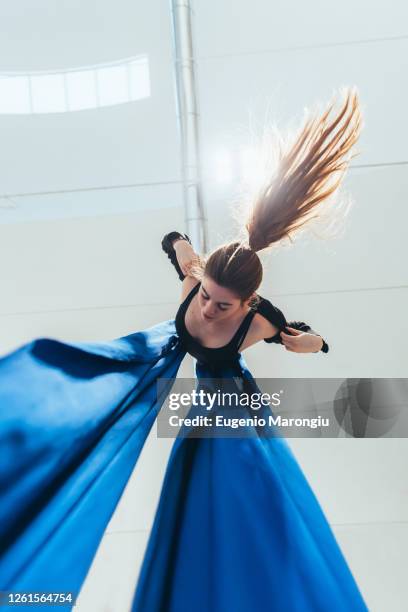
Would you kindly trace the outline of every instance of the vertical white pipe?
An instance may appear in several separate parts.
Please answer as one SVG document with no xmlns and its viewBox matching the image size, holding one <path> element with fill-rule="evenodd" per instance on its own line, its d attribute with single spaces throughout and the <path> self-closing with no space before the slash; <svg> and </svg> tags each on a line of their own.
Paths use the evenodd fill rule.
<svg viewBox="0 0 408 612">
<path fill-rule="evenodd" d="M 199 129 L 199 118 L 195 77 L 195 66 L 192 29 L 192 12 L 190 0 L 171 0 L 171 4 L 175 66 L 177 110 L 180 139 L 183 191 L 186 231 L 190 237 L 195 248 L 200 253 L 207 252 L 207 225 L 202 194 L 200 156 Z"/>
</svg>

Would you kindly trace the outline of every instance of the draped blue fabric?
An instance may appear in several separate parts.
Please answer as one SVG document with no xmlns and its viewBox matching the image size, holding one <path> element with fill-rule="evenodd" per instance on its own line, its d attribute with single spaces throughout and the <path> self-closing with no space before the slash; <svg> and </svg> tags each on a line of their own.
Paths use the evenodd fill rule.
<svg viewBox="0 0 408 612">
<path fill-rule="evenodd" d="M 158 377 L 174 378 L 185 354 L 178 343 L 173 321 L 167 321 L 147 330 L 105 343 L 65 343 L 43 338 L 26 345 L 0 360 L 0 547 L 0 591 L 79 591 L 108 522 L 119 500 L 162 403 L 163 397 L 157 397 L 156 382 Z M 63 610 L 68 608 L 47 605 L 47 610 Z M 20 610 L 33 610 L 33 606 L 18 606 Z"/>
<path fill-rule="evenodd" d="M 173 379 L 185 354 L 175 332 L 174 321 L 167 321 L 144 331 L 104 343 L 64 343 L 49 339 L 38 339 L 0 360 L 0 406 L 1 410 L 0 449 L 0 533 L 1 539 L 0 590 L 27 591 L 79 591 L 104 531 L 114 511 L 164 399 L 167 388 L 158 397 L 157 378 Z M 223 612 L 284 611 L 368 610 L 324 515 L 286 441 L 276 435 L 267 438 L 252 430 L 243 438 L 191 438 L 184 429 L 184 435 L 176 439 L 168 463 L 160 499 L 131 610 L 138 612 Z M 241 356 L 240 371 L 250 389 L 259 391 Z M 225 366 L 217 374 L 233 385 L 237 371 Z M 198 383 L 215 375 L 204 365 L 197 366 Z M 47 610 L 68 609 L 48 605 Z"/>
<path fill-rule="evenodd" d="M 320 506 L 288 444 L 268 422 L 265 427 L 240 429 L 240 437 L 189 437 L 190 428 L 185 428 L 175 442 L 168 463 L 160 499 L 133 602 L 132 612 L 224 612 L 229 609 L 238 612 L 274 611 L 281 612 L 324 612 L 328 610 L 361 612 L 368 610 L 339 546 Z M 217 383 L 225 376 L 228 392 L 241 390 L 234 382 L 237 371 L 226 367 L 217 373 Z M 261 393 L 241 356 L 240 368 L 247 392 Z M 197 378 L 205 380 L 207 388 L 214 371 L 198 363 Z M 216 406 L 213 413 L 226 416 L 231 411 L 230 407 Z M 271 414 L 269 407 L 263 407 L 259 412 L 260 418 Z M 194 408 L 189 416 L 195 416 L 201 410 Z"/>
</svg>

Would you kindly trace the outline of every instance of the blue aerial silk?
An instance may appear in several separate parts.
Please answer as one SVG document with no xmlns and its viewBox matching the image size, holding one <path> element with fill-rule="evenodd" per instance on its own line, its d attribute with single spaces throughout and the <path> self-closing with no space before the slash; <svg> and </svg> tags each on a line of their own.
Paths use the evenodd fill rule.
<svg viewBox="0 0 408 612">
<path fill-rule="evenodd" d="M 31 342 L 0 360 L 0 591 L 79 592 L 106 527 L 126 485 L 146 439 L 185 354 L 175 330 L 174 321 L 167 321 L 140 332 L 105 343 L 66 343 L 44 338 Z M 132 606 L 132 612 L 224 612 L 254 612 L 270 610 L 294 612 L 367 611 L 365 603 L 318 502 L 285 440 L 276 435 L 267 437 L 250 430 L 243 438 L 192 438 L 185 429 L 182 436 L 176 439 L 169 459 L 161 495 Z M 248 389 L 260 392 L 241 356 L 239 367 Z M 217 374 L 233 385 L 237 372 L 226 364 Z M 198 381 L 211 378 L 215 372 L 202 364 L 197 366 Z M 158 394 L 157 378 L 169 379 L 169 385 Z M 68 609 L 47 605 L 47 611 Z M 33 606 L 17 606 L 21 610 L 33 611 Z"/>
</svg>

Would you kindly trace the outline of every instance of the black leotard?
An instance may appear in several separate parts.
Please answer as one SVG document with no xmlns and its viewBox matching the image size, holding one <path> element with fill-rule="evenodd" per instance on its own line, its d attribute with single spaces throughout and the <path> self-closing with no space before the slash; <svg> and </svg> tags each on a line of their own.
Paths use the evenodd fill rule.
<svg viewBox="0 0 408 612">
<path fill-rule="evenodd" d="M 281 343 L 280 331 L 284 330 L 287 325 L 285 318 L 282 312 L 271 304 L 269 301 L 259 296 L 259 301 L 257 305 L 250 310 L 231 339 L 226 345 L 216 348 L 210 348 L 202 346 L 188 331 L 185 322 L 185 316 L 188 308 L 192 300 L 199 290 L 201 283 L 198 283 L 190 292 L 180 306 L 177 312 L 175 320 L 177 333 L 186 351 L 196 358 L 199 362 L 218 365 L 238 361 L 240 356 L 239 349 L 243 342 L 254 317 L 257 312 L 263 316 L 280 330 L 277 334 L 264 340 L 267 342 Z M 303 323 L 292 323 L 303 331 L 307 331 L 311 328 Z"/>
<path fill-rule="evenodd" d="M 199 282 L 190 292 L 186 298 L 181 304 L 176 315 L 175 321 L 177 333 L 185 350 L 202 363 L 218 365 L 238 361 L 239 357 L 239 349 L 244 339 L 255 314 L 254 310 L 249 311 L 232 338 L 226 345 L 218 348 L 210 348 L 202 346 L 188 331 L 185 324 L 185 316 L 188 308 L 193 298 L 197 293 L 201 284 Z"/>
</svg>

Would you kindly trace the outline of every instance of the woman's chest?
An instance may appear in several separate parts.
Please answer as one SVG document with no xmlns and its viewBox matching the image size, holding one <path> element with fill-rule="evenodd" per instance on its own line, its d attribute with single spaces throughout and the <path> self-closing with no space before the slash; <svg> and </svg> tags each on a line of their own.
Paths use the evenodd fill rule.
<svg viewBox="0 0 408 612">
<path fill-rule="evenodd" d="M 197 304 L 192 301 L 185 314 L 184 323 L 187 333 L 191 336 L 205 348 L 221 348 L 230 343 L 242 321 L 235 320 L 230 322 L 228 321 L 218 325 L 214 324 L 208 324 L 202 317 Z"/>
</svg>

